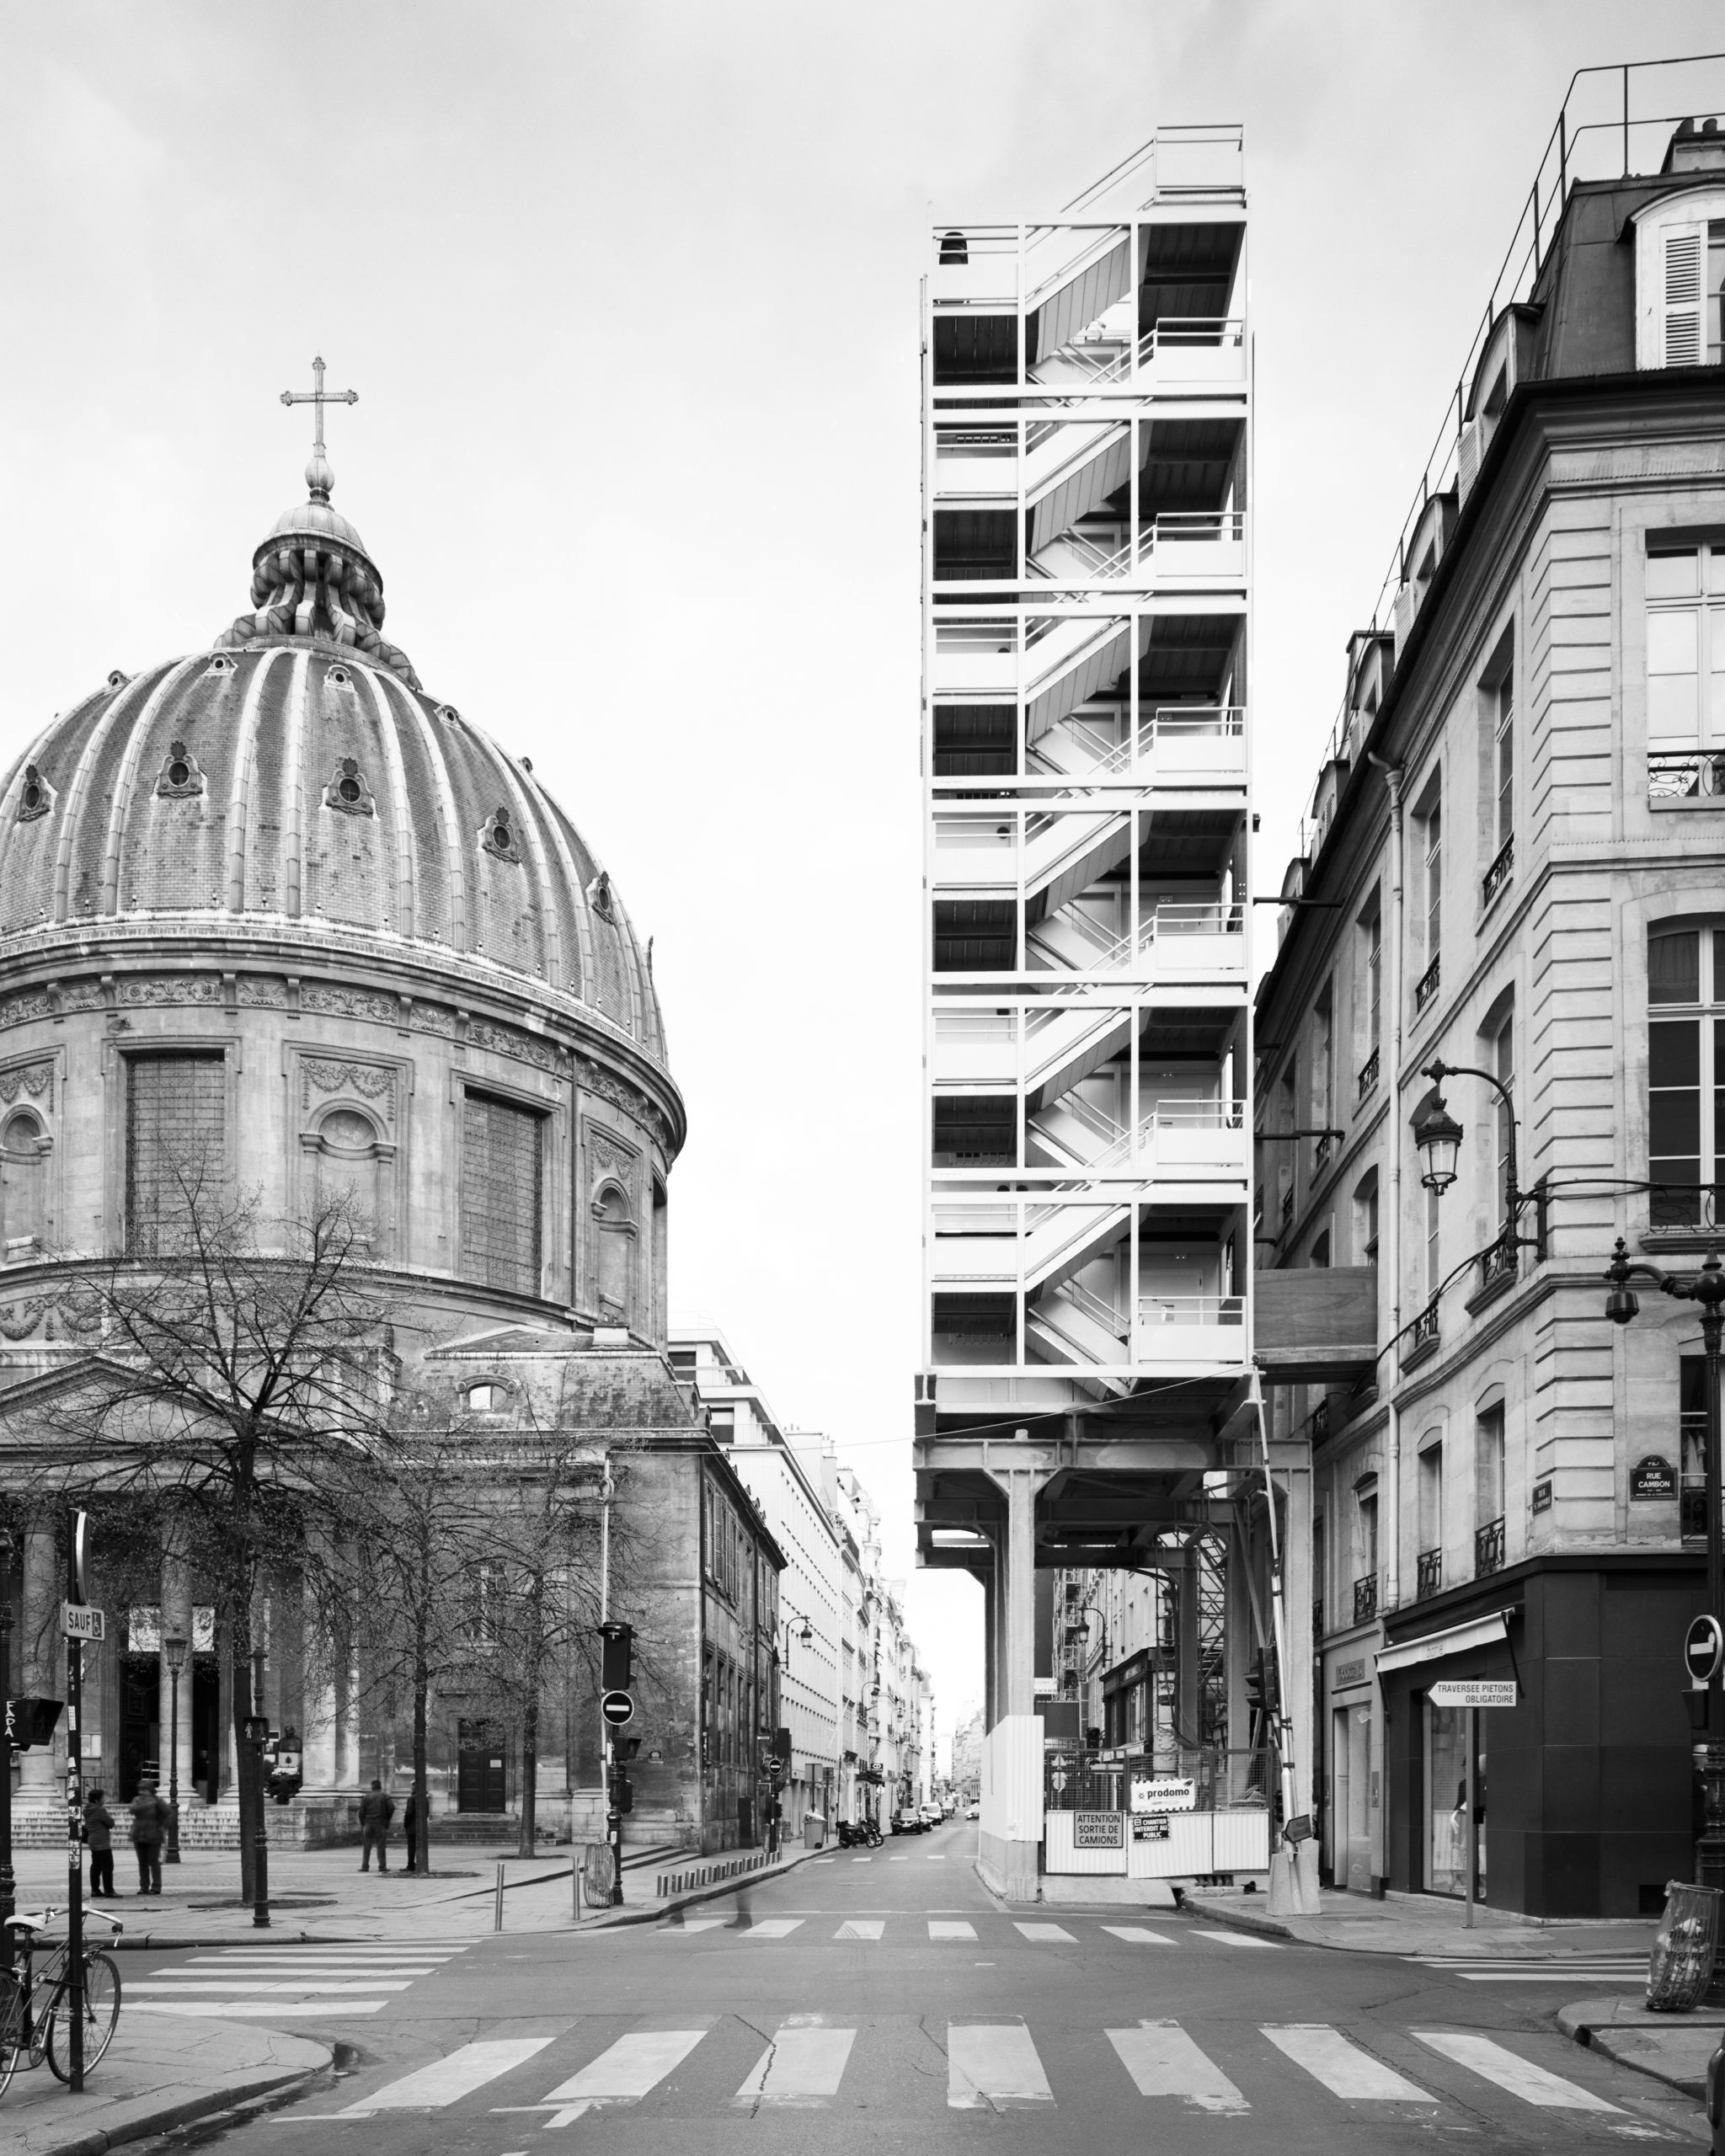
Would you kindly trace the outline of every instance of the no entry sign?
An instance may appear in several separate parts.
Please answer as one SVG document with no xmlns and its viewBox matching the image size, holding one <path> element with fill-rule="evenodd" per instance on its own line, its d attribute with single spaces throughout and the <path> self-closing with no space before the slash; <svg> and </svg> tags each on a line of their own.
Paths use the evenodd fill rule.
<svg viewBox="0 0 1725 2156">
<path fill-rule="evenodd" d="M 619 1689 L 613 1689 L 604 1694 L 601 1702 L 602 1718 L 612 1727 L 620 1727 L 632 1720 L 633 1713 L 633 1701 L 630 1693 Z"/>
<path fill-rule="evenodd" d="M 1686 1631 L 1684 1654 L 1685 1665 L 1693 1684 L 1698 1687 L 1707 1685 L 1721 1668 L 1722 1658 L 1725 1658 L 1725 1635 L 1717 1619 L 1710 1614 L 1696 1617 Z"/>
</svg>

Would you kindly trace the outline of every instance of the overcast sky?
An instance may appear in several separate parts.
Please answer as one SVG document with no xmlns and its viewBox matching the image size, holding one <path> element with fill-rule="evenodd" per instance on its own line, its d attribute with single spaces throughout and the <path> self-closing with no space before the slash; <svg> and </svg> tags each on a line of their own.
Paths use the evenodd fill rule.
<svg viewBox="0 0 1725 2156">
<path fill-rule="evenodd" d="M 692 1136 L 671 1186 L 673 1315 L 720 1326 L 784 1421 L 830 1431 L 882 1505 L 892 1566 L 911 1575 L 909 1428 L 917 1335 L 917 276 L 931 216 L 1046 214 L 1166 124 L 1239 119 L 1246 126 L 1258 395 L 1256 701 L 1260 889 L 1277 884 L 1341 687 L 1344 639 L 1365 615 L 1573 69 L 1725 43 L 1717 5 L 1238 0 L 873 0 L 867 8 L 654 0 L 264 6 L 0 2 L 0 757 L 106 675 L 205 645 L 246 603 L 252 548 L 302 488 L 307 421 L 277 402 L 318 353 L 363 401 L 329 421 L 337 505 L 357 524 L 388 584 L 388 626 L 428 686 L 533 765 L 611 872 L 654 958 Z M 943 1722 L 980 1690 L 980 1598 L 964 1578 L 912 1579 L 911 1618 L 936 1680 Z"/>
</svg>

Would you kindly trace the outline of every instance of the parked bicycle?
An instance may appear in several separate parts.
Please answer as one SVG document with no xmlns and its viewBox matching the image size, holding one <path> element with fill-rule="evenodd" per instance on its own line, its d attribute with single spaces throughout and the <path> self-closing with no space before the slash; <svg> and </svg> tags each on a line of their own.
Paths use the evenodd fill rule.
<svg viewBox="0 0 1725 2156">
<path fill-rule="evenodd" d="M 35 1956 L 43 1949 L 42 1933 L 60 1911 L 47 1908 L 37 1912 L 19 1912 L 12 1920 L 17 1959 L 9 1978 L 0 1973 L 0 2095 L 8 2087 L 22 2057 L 33 2069 L 45 2058 L 56 2079 L 67 2082 L 71 2073 L 71 1961 L 67 1940 L 51 1947 L 38 1972 Z M 88 1945 L 83 1954 L 83 2070 L 88 2074 L 105 2053 L 119 2018 L 121 1988 L 118 1968 L 108 1953 Z M 120 1921 L 86 1908 L 85 1921 L 98 1916 L 116 1936 L 125 1929 Z"/>
</svg>

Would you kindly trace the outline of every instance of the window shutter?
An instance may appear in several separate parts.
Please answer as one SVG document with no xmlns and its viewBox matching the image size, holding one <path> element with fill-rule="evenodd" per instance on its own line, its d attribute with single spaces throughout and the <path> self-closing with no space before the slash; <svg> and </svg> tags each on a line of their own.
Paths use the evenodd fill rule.
<svg viewBox="0 0 1725 2156">
<path fill-rule="evenodd" d="M 1701 359 L 1701 295 L 1702 231 L 1698 226 L 1668 232 L 1664 237 L 1664 364 L 1668 366 L 1699 365 Z"/>
</svg>

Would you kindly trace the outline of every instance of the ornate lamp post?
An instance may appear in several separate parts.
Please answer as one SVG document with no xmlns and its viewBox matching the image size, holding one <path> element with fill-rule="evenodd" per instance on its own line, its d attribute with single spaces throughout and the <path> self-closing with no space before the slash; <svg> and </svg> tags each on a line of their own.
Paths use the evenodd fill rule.
<svg viewBox="0 0 1725 2156">
<path fill-rule="evenodd" d="M 177 1770 L 178 1760 L 178 1692 L 189 1643 L 183 1636 L 171 1635 L 164 1637 L 162 1643 L 170 1676 L 170 1775 L 168 1843 L 163 1861 L 177 1865 L 180 1860 L 179 1840 L 179 1821 Z"/>
<path fill-rule="evenodd" d="M 1699 1305 L 1706 1359 L 1706 1501 L 1707 1537 L 1707 1609 L 1717 1620 L 1725 1616 L 1725 1534 L 1722 1534 L 1721 1408 L 1721 1342 L 1725 1320 L 1725 1271 L 1717 1252 L 1710 1249 L 1699 1271 L 1684 1278 L 1630 1259 L 1625 1241 L 1619 1237 L 1605 1278 L 1610 1283 L 1605 1314 L 1616 1325 L 1628 1325 L 1637 1315 L 1640 1304 L 1630 1283 L 1635 1278 L 1649 1279 L 1664 1294 Z M 1717 1670 L 1699 1698 L 1705 1701 L 1705 1738 L 1694 1748 L 1705 1790 L 1705 1822 L 1696 1849 L 1696 1885 L 1725 1890 L 1725 1697 Z"/>
</svg>

